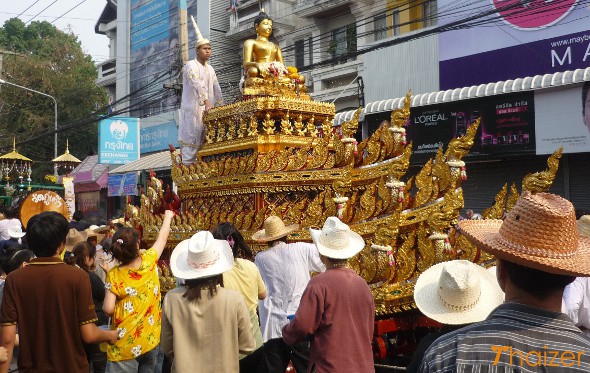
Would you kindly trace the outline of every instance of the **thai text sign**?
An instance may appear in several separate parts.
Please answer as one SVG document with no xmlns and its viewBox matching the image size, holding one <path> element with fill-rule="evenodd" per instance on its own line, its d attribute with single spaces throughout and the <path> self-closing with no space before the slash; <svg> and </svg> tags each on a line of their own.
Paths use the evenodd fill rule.
<svg viewBox="0 0 590 373">
<path fill-rule="evenodd" d="M 126 164 L 139 159 L 140 153 L 140 141 L 139 118 L 121 117 L 112 117 L 112 118 L 101 120 L 99 124 L 99 163 L 104 164 Z"/>
<path fill-rule="evenodd" d="M 137 174 L 134 172 L 131 173 L 121 174 L 108 175 L 108 196 L 118 196 L 137 195 Z"/>
<path fill-rule="evenodd" d="M 161 124 L 145 128 L 141 128 L 140 136 L 141 148 L 141 153 L 148 153 L 168 149 L 169 144 L 171 144 L 178 148 L 178 130 L 175 122 L 170 122 Z"/>
</svg>

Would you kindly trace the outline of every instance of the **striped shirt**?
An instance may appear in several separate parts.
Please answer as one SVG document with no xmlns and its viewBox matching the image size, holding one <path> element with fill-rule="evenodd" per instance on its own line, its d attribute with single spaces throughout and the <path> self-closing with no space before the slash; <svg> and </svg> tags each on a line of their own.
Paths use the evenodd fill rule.
<svg viewBox="0 0 590 373">
<path fill-rule="evenodd" d="M 590 341 L 572 322 L 566 315 L 542 309 L 515 303 L 507 303 L 499 306 L 483 321 L 447 334 L 436 340 L 426 353 L 419 372 L 457 372 L 461 373 L 512 372 L 590 372 Z"/>
</svg>

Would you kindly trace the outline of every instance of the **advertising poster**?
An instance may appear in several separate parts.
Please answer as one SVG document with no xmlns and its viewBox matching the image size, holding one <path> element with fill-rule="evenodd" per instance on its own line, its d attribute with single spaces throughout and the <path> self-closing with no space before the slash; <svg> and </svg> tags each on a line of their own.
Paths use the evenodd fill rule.
<svg viewBox="0 0 590 373">
<path fill-rule="evenodd" d="M 81 211 L 88 216 L 100 213 L 99 212 L 100 200 L 100 191 L 95 191 L 93 192 L 88 192 L 78 193 L 77 198 L 78 207 L 77 210 Z"/>
<path fill-rule="evenodd" d="M 541 90 L 535 91 L 536 113 L 536 136 L 537 142 L 536 153 L 540 155 L 550 154 L 563 145 L 563 153 L 569 153 L 590 152 L 590 98 L 588 92 L 590 88 L 590 81 L 584 84 L 557 91 L 553 90 Z"/>
<path fill-rule="evenodd" d="M 133 172 L 132 173 L 120 174 L 109 175 L 107 187 L 108 187 L 108 197 L 117 196 L 137 195 L 137 173 Z"/>
<path fill-rule="evenodd" d="M 176 147 L 179 147 L 178 140 L 178 129 L 175 121 L 145 128 L 141 128 L 140 138 L 141 146 L 140 145 L 141 154 L 164 150 L 168 149 L 170 144 Z"/>
<path fill-rule="evenodd" d="M 75 211 L 75 200 L 74 181 L 74 177 L 67 177 L 63 176 L 62 180 L 64 188 L 64 197 L 68 213 L 67 220 L 71 220 Z"/>
<path fill-rule="evenodd" d="M 177 102 L 175 94 L 165 95 L 163 84 L 171 82 L 174 78 L 169 72 L 175 70 L 174 66 L 179 63 L 181 46 L 179 42 L 179 8 L 187 11 L 188 16 L 189 58 L 195 58 L 194 44 L 196 40 L 196 35 L 190 20 L 191 15 L 195 18 L 204 37 L 209 37 L 209 19 L 210 5 L 208 0 L 131 0 L 131 14 L 130 45 L 131 58 L 130 65 L 130 90 L 137 93 L 131 97 L 132 115 L 138 117 L 166 112 L 174 109 Z"/>
<path fill-rule="evenodd" d="M 424 163 L 430 158 L 434 158 L 440 146 L 445 150 L 451 139 L 464 135 L 471 124 L 480 118 L 480 125 L 470 154 L 503 154 L 526 151 L 534 151 L 535 147 L 534 140 L 535 136 L 534 117 L 534 97 L 532 92 L 497 96 L 412 108 L 410 114 L 410 122 L 406 128 L 407 134 L 407 140 L 413 143 L 412 163 Z M 381 113 L 376 116 L 367 115 L 365 119 L 369 121 L 370 128 L 374 130 L 374 124 L 378 124 L 384 119 L 389 119 L 390 113 Z"/>
<path fill-rule="evenodd" d="M 590 29 L 588 25 L 590 13 L 590 8 L 586 2 L 578 0 L 545 1 L 541 0 L 523 1 L 514 0 L 438 0 L 439 26 L 451 25 L 455 22 L 461 24 L 462 28 L 439 33 L 439 51 L 440 89 L 444 90 L 481 84 L 582 68 L 590 66 Z"/>
<path fill-rule="evenodd" d="M 126 164 L 139 159 L 140 155 L 140 141 L 139 118 L 119 117 L 114 117 L 101 120 L 99 124 L 99 164 Z"/>
</svg>

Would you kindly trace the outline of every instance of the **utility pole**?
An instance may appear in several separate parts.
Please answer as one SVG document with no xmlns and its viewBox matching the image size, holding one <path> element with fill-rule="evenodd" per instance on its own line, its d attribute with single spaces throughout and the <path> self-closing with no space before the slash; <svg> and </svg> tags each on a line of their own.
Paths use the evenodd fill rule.
<svg viewBox="0 0 590 373">
<path fill-rule="evenodd" d="M 188 45 L 189 41 L 188 32 L 188 23 L 187 4 L 186 0 L 179 0 L 179 41 L 181 48 L 181 53 L 182 67 L 188 62 L 189 56 L 189 47 Z"/>
</svg>

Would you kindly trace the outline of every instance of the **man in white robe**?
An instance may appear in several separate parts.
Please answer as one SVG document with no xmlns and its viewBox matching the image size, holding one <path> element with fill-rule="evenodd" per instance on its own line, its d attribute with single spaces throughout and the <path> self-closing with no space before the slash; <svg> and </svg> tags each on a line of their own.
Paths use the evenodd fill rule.
<svg viewBox="0 0 590 373">
<path fill-rule="evenodd" d="M 211 45 L 209 41 L 203 38 L 198 30 L 197 35 L 198 39 L 195 45 L 197 56 L 186 64 L 183 69 L 183 89 L 180 113 L 179 132 L 179 143 L 181 147 L 181 153 L 183 164 L 190 165 L 196 161 L 197 152 L 203 143 L 205 138 L 205 128 L 203 124 L 203 114 L 223 101 L 221 91 L 216 74 L 212 66 L 208 62 L 211 55 Z"/>
</svg>

